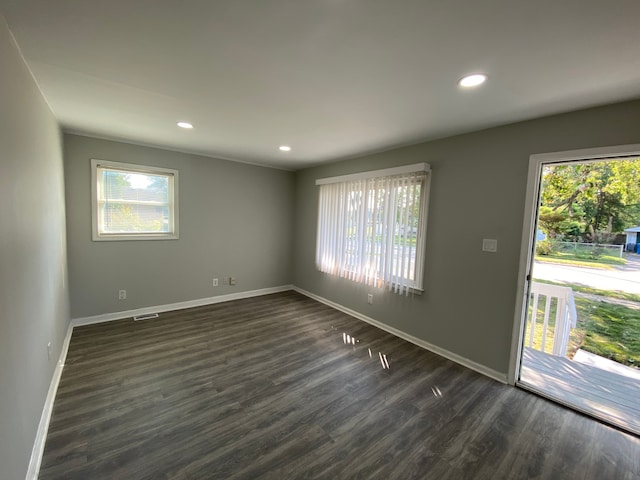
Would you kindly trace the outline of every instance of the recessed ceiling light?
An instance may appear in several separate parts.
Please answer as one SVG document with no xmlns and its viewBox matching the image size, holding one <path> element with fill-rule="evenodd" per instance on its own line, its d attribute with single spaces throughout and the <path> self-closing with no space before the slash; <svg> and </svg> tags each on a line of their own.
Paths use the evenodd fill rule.
<svg viewBox="0 0 640 480">
<path fill-rule="evenodd" d="M 459 80 L 458 84 L 462 87 L 468 88 L 477 86 L 482 84 L 487 80 L 487 76 L 483 74 L 472 74 L 466 76 Z"/>
<path fill-rule="evenodd" d="M 286 152 L 291 151 L 291 147 L 289 146 L 283 145 L 279 147 L 279 150 Z"/>
<path fill-rule="evenodd" d="M 185 129 L 192 129 L 193 127 L 194 126 L 190 123 L 181 121 L 179 122 L 177 122 L 177 126 L 178 126 Z"/>
</svg>

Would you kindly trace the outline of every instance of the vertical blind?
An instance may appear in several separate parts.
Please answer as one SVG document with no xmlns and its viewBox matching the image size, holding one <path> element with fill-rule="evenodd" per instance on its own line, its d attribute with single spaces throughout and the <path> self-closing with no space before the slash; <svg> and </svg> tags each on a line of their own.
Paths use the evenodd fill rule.
<svg viewBox="0 0 640 480">
<path fill-rule="evenodd" d="M 421 170 L 398 173 L 389 168 L 392 173 L 381 175 L 371 171 L 372 175 L 337 177 L 337 181 L 319 180 L 319 203 L 316 257 L 317 268 L 323 272 L 375 287 L 385 287 L 397 293 L 407 294 L 412 290 L 422 290 L 423 257 L 426 226 L 428 184 L 428 165 L 420 164 L 414 168 Z"/>
</svg>

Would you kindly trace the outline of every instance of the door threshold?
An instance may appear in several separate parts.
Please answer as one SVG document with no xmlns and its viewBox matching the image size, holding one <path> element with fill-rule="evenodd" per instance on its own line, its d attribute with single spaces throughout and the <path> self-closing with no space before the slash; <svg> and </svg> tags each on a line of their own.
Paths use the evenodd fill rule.
<svg viewBox="0 0 640 480">
<path fill-rule="evenodd" d="M 621 420 L 619 421 L 614 417 L 604 414 L 600 409 L 587 407 L 575 403 L 563 396 L 551 393 L 533 384 L 521 380 L 516 382 L 515 386 L 565 407 L 591 418 L 599 422 L 628 434 L 640 437 L 640 427 Z"/>
</svg>

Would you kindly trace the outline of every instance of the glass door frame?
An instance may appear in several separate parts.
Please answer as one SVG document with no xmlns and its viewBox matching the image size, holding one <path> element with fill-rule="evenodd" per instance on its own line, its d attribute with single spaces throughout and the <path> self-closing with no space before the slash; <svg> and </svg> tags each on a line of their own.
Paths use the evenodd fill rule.
<svg viewBox="0 0 640 480">
<path fill-rule="evenodd" d="M 516 385 L 520 377 L 520 373 L 530 293 L 530 283 L 533 264 L 541 181 L 543 167 L 547 164 L 596 161 L 609 159 L 613 160 L 628 157 L 640 157 L 640 144 L 625 145 L 538 154 L 531 155 L 529 159 L 528 175 L 525 202 L 518 277 L 510 358 L 507 379 L 509 384 Z"/>
</svg>

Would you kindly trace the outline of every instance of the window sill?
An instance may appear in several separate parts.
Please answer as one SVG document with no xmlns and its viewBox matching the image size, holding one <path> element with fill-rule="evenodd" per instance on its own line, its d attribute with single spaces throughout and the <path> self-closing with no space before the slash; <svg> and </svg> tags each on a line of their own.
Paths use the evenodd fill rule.
<svg viewBox="0 0 640 480">
<path fill-rule="evenodd" d="M 92 240 L 95 241 L 128 241 L 151 240 L 179 240 L 179 234 L 131 234 L 95 235 L 94 233 Z"/>
</svg>

